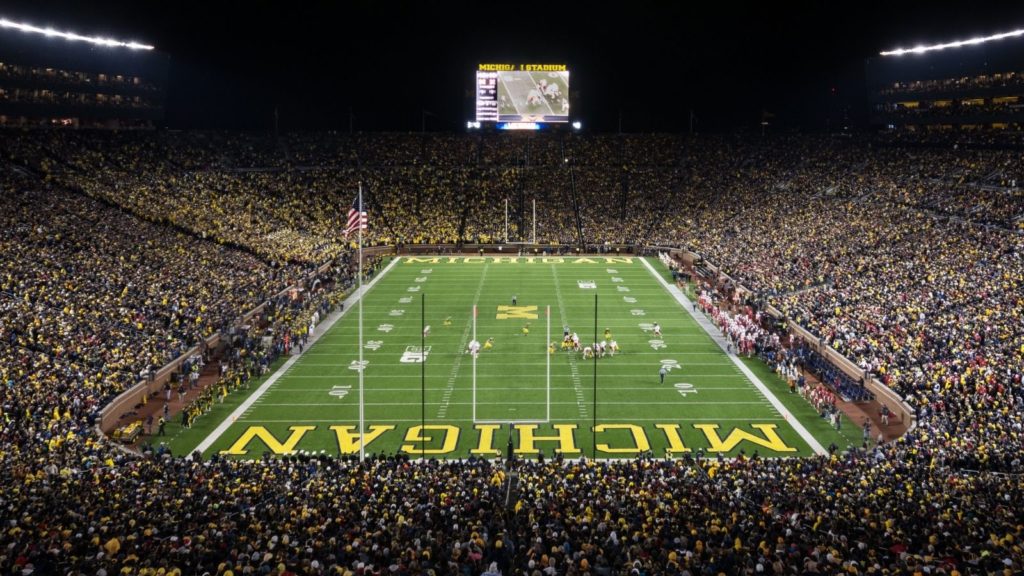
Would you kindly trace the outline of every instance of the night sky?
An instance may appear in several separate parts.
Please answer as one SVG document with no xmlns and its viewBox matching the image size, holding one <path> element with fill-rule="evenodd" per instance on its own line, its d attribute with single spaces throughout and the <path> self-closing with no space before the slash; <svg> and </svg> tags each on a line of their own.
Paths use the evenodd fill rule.
<svg viewBox="0 0 1024 576">
<path fill-rule="evenodd" d="M 616 131 L 620 121 L 623 131 L 686 131 L 692 108 L 700 131 L 753 129 L 768 111 L 778 129 L 823 130 L 827 121 L 861 123 L 864 104 L 863 59 L 891 47 L 953 40 L 1024 27 L 1024 3 L 934 2 L 649 2 L 597 3 L 543 2 L 460 3 L 431 1 L 289 2 L 68 2 L 4 0 L 0 15 L 42 26 L 151 43 L 172 56 L 165 123 L 171 128 L 217 128 L 270 129 L 276 106 L 282 130 L 319 129 L 348 130 L 351 109 L 356 130 L 420 131 L 425 110 L 427 130 L 458 131 L 471 116 L 473 77 L 477 62 L 569 63 L 572 76 L 573 114 L 591 131 Z"/>
</svg>

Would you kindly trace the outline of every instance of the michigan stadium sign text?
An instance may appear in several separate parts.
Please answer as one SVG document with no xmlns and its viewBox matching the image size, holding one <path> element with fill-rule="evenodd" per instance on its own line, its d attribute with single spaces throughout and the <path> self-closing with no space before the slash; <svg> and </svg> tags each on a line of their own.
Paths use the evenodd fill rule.
<svg viewBox="0 0 1024 576">
<path fill-rule="evenodd" d="M 487 64 L 479 64 L 479 71 L 497 72 L 502 71 L 518 71 L 541 72 L 560 72 L 567 71 L 567 65 L 563 64 L 502 64 L 491 63 Z"/>
<path fill-rule="evenodd" d="M 637 455 L 651 450 L 651 439 L 648 434 L 657 434 L 659 443 L 663 438 L 667 453 L 678 455 L 691 452 L 695 446 L 716 453 L 726 453 L 738 448 L 768 451 L 781 454 L 798 451 L 779 438 L 776 424 L 750 424 L 748 429 L 736 427 L 724 433 L 716 423 L 690 424 L 686 435 L 696 433 L 697 444 L 684 441 L 682 425 L 674 423 L 655 423 L 650 431 L 639 425 L 623 423 L 607 423 L 594 426 L 597 451 L 605 455 L 620 456 Z M 438 456 L 454 454 L 462 443 L 471 445 L 468 454 L 480 456 L 499 456 L 499 433 L 504 427 L 500 424 L 478 423 L 468 430 L 452 425 L 439 424 L 407 427 L 403 432 L 391 424 L 367 424 L 365 436 L 365 450 L 373 452 L 380 439 L 399 434 L 404 442 L 398 449 L 405 454 Z M 245 429 L 222 454 L 244 456 L 253 451 L 261 455 L 265 450 L 278 455 L 292 454 L 300 450 L 304 439 L 327 433 L 336 443 L 340 455 L 358 454 L 359 448 L 358 426 L 340 424 L 323 427 L 312 425 L 294 425 L 278 437 L 263 426 L 251 426 Z M 536 455 L 543 449 L 545 453 L 561 453 L 567 455 L 582 455 L 590 446 L 580 446 L 577 436 L 579 425 L 570 423 L 548 425 L 549 430 L 540 434 L 539 424 L 513 424 L 517 441 L 515 453 L 521 455 Z"/>
</svg>

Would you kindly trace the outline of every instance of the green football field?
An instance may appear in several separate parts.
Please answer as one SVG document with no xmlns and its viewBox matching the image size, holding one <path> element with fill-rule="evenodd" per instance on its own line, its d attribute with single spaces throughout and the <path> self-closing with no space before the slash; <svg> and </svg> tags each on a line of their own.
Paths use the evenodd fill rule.
<svg viewBox="0 0 1024 576">
<path fill-rule="evenodd" d="M 861 439 L 848 421 L 841 432 L 834 431 L 760 362 L 727 355 L 671 293 L 666 270 L 656 259 L 593 257 L 589 258 L 401 257 L 382 272 L 363 302 L 364 411 L 366 451 L 438 457 L 498 456 L 506 453 L 510 437 L 519 456 L 528 457 L 560 451 L 568 457 L 630 458 L 649 450 L 655 457 L 677 457 L 691 452 L 803 457 L 834 443 L 841 449 Z M 359 407 L 358 314 L 353 305 L 314 345 L 280 365 L 276 373 L 255 383 L 250 392 L 232 397 L 188 430 L 169 425 L 171 448 L 178 453 L 194 450 L 247 458 L 306 451 L 336 455 L 358 454 Z M 595 341 L 595 294 L 597 340 L 604 340 L 606 329 L 621 351 L 595 360 L 560 348 L 564 326 L 577 333 L 584 346 Z M 474 356 L 465 352 L 474 332 L 480 344 L 492 338 L 493 346 Z M 651 331 L 655 321 L 661 325 L 661 338 Z M 556 342 L 555 353 L 548 353 L 548 342 Z M 664 384 L 658 372 L 666 366 Z"/>
</svg>

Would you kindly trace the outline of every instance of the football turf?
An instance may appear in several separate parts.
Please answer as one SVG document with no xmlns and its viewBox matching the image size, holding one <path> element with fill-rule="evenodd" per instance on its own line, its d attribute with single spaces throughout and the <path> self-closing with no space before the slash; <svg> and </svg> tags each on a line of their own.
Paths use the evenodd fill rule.
<svg viewBox="0 0 1024 576">
<path fill-rule="evenodd" d="M 844 448 L 860 438 L 848 421 L 840 433 L 828 426 L 801 397 L 792 394 L 762 363 L 732 358 L 702 329 L 656 277 L 667 273 L 655 258 L 645 266 L 638 257 L 542 258 L 403 257 L 369 290 L 363 305 L 364 409 L 367 453 L 407 453 L 414 457 L 495 457 L 506 452 L 510 436 L 520 457 L 551 456 L 557 448 L 568 457 L 624 458 L 648 451 L 658 458 L 697 452 L 789 457 L 810 455 L 814 451 L 791 424 L 798 419 L 820 445 Z M 188 431 L 169 425 L 175 453 L 191 451 L 225 419 L 231 423 L 204 452 L 246 458 L 303 452 L 349 455 L 357 453 L 359 410 L 357 310 L 351 309 L 260 394 L 260 381 L 252 386 L 254 399 L 249 408 L 232 413 L 244 398 L 234 396 Z M 618 354 L 593 360 L 559 346 L 566 325 L 586 346 L 595 340 L 595 294 L 597 341 L 608 330 L 621 349 Z M 480 351 L 475 361 L 465 350 L 474 333 L 473 306 L 477 311 L 475 333 L 481 344 L 492 338 L 494 347 Z M 773 405 L 740 369 L 749 368 L 782 403 Z M 651 324 L 660 323 L 663 336 L 655 337 Z M 551 341 L 556 342 L 556 353 L 547 352 Z M 658 372 L 666 365 L 664 384 Z M 550 338 L 546 311 L 550 305 Z"/>
</svg>

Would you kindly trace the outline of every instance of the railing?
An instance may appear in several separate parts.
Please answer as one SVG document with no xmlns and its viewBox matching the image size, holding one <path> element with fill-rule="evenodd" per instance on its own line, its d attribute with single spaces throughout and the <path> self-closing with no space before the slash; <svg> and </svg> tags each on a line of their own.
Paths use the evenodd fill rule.
<svg viewBox="0 0 1024 576">
<path fill-rule="evenodd" d="M 202 347 L 197 344 L 159 369 L 152 379 L 146 377 L 116 397 L 100 411 L 99 417 L 95 424 L 101 433 L 108 434 L 122 424 L 123 417 L 131 412 L 149 396 L 161 390 L 165 384 L 187 359 L 200 352 Z M 278 298 L 310 281 L 330 268 L 330 264 L 324 264 L 294 284 L 282 290 L 238 318 L 235 325 L 244 325 L 265 308 L 267 300 Z M 209 350 L 218 347 L 224 337 L 219 331 L 204 339 L 204 344 Z M 364 256 L 381 253 L 387 250 L 384 246 L 376 249 L 364 249 Z"/>
<path fill-rule="evenodd" d="M 769 305 L 766 312 L 776 317 L 785 318 L 789 331 L 805 340 L 810 346 L 828 361 L 855 380 L 860 380 L 864 375 L 864 370 L 830 346 L 823 344 L 819 338 L 795 322 L 787 318 L 781 311 Z M 908 431 L 916 427 L 916 418 L 914 410 L 894 391 L 876 378 L 865 379 L 865 387 L 874 394 L 878 402 L 888 407 L 893 416 L 901 423 L 907 423 Z M 677 257 L 689 266 L 702 259 L 700 255 L 684 249 L 674 248 L 665 248 L 673 257 Z M 717 278 L 725 278 L 734 284 L 742 296 L 747 296 L 753 293 L 704 259 L 703 266 L 712 271 Z"/>
</svg>

